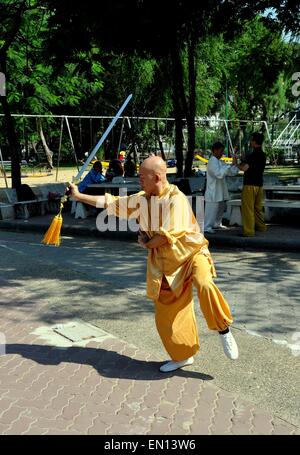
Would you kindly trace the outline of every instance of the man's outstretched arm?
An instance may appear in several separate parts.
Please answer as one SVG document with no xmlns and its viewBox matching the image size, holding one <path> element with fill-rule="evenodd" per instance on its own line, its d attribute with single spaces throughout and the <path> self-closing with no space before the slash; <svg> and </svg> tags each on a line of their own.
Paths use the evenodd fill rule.
<svg viewBox="0 0 300 455">
<path fill-rule="evenodd" d="M 72 184 L 68 184 L 71 191 L 71 197 L 76 201 L 91 205 L 98 208 L 104 208 L 105 206 L 105 196 L 93 195 L 89 195 L 81 193 L 79 191 L 76 185 Z"/>
</svg>

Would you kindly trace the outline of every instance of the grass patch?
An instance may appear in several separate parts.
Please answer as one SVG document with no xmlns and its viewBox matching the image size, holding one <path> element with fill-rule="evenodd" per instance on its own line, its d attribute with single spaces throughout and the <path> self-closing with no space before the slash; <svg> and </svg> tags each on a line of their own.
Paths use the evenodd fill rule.
<svg viewBox="0 0 300 455">
<path fill-rule="evenodd" d="M 271 174 L 275 175 L 279 177 L 280 176 L 286 178 L 292 177 L 296 178 L 300 177 L 300 165 L 297 166 L 293 165 L 294 166 L 267 166 L 265 170 L 265 174 L 271 175 Z"/>
</svg>

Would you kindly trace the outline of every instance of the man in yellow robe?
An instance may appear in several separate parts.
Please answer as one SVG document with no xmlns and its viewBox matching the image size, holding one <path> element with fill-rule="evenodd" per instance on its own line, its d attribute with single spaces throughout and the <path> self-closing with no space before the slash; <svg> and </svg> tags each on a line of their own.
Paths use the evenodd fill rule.
<svg viewBox="0 0 300 455">
<path fill-rule="evenodd" d="M 198 332 L 195 318 L 192 286 L 194 285 L 197 291 L 201 308 L 209 329 L 218 331 L 225 354 L 233 360 L 238 358 L 238 348 L 229 327 L 233 321 L 228 304 L 212 279 L 216 276 L 212 259 L 208 247 L 208 242 L 202 234 L 187 198 L 176 186 L 168 183 L 166 175 L 166 164 L 160 157 L 152 156 L 142 163 L 140 170 L 140 182 L 142 189 L 139 193 L 126 197 L 116 197 L 109 194 L 102 196 L 93 196 L 80 193 L 75 185 L 70 185 L 73 199 L 99 207 L 106 208 L 107 214 L 127 218 L 136 218 L 140 226 L 138 241 L 142 247 L 148 249 L 147 270 L 147 296 L 154 301 L 156 326 L 164 346 L 172 359 L 160 367 L 160 371 L 169 372 L 193 363 L 193 357 L 199 348 Z"/>
</svg>

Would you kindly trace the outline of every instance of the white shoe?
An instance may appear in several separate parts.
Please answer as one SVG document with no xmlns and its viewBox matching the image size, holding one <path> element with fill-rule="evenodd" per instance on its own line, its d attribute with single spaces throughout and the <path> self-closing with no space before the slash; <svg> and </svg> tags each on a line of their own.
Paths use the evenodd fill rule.
<svg viewBox="0 0 300 455">
<path fill-rule="evenodd" d="M 165 373 L 177 370 L 178 369 L 188 365 L 192 365 L 194 362 L 194 357 L 191 357 L 187 359 L 179 362 L 170 361 L 166 363 L 160 367 L 160 371 Z"/>
<path fill-rule="evenodd" d="M 219 334 L 224 351 L 225 355 L 232 360 L 236 360 L 237 359 L 239 354 L 238 351 L 238 347 L 234 338 L 230 330 L 228 333 L 224 334 Z"/>
<path fill-rule="evenodd" d="M 222 224 L 218 225 L 213 226 L 214 229 L 221 230 L 228 230 L 228 227 Z"/>
<path fill-rule="evenodd" d="M 216 232 L 210 227 L 209 227 L 205 229 L 204 232 L 205 233 L 215 234 L 214 233 Z"/>
</svg>

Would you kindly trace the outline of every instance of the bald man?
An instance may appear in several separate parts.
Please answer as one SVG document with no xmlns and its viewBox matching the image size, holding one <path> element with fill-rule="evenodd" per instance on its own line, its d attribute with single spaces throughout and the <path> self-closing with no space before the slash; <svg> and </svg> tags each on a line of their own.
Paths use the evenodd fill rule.
<svg viewBox="0 0 300 455">
<path fill-rule="evenodd" d="M 229 327 L 233 320 L 228 304 L 214 282 L 215 270 L 208 246 L 208 242 L 202 234 L 187 198 L 178 188 L 167 181 L 165 162 L 160 157 L 152 156 L 143 162 L 140 168 L 140 181 L 142 192 L 126 197 L 116 197 L 109 194 L 102 196 L 93 196 L 80 193 L 75 185 L 70 185 L 73 199 L 78 201 L 107 209 L 107 214 L 128 218 L 136 218 L 140 226 L 138 241 L 139 245 L 148 250 L 147 267 L 147 296 L 154 301 L 156 326 L 163 344 L 171 359 L 160 367 L 160 372 L 169 372 L 193 363 L 195 354 L 199 349 L 198 331 L 195 318 L 192 285 L 196 288 L 202 312 L 209 328 L 218 332 L 225 353 L 231 360 L 238 359 L 238 348 Z"/>
</svg>

